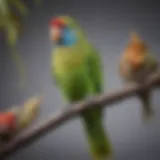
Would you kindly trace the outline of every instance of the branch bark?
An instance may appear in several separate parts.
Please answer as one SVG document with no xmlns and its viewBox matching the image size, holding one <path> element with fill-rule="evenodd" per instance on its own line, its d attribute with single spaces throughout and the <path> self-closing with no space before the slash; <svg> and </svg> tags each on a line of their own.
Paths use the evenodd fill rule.
<svg viewBox="0 0 160 160">
<path fill-rule="evenodd" d="M 115 92 L 102 94 L 100 95 L 94 96 L 93 98 L 83 101 L 78 102 L 74 104 L 71 104 L 68 108 L 68 105 L 64 110 L 57 113 L 49 118 L 48 120 L 29 131 L 24 133 L 24 132 L 18 135 L 13 139 L 9 142 L 0 148 L 0 158 L 1 160 L 8 157 L 9 156 L 13 153 L 25 147 L 34 142 L 39 138 L 40 138 L 52 130 L 52 131 L 58 128 L 59 127 L 65 122 L 79 115 L 87 109 L 91 109 L 95 107 L 96 104 L 101 104 L 104 106 L 101 108 L 107 107 L 111 106 L 110 105 L 130 97 L 135 95 L 140 92 L 146 89 L 152 89 L 160 86 L 160 74 L 158 71 L 154 76 L 149 79 L 144 85 L 135 85 L 126 87 Z"/>
</svg>

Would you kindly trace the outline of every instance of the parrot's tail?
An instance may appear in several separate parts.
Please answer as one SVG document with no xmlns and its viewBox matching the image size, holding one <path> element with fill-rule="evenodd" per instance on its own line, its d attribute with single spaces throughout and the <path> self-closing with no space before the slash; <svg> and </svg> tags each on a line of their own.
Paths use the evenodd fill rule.
<svg viewBox="0 0 160 160">
<path fill-rule="evenodd" d="M 102 124 L 102 117 L 99 115 L 98 115 L 93 111 L 92 110 L 90 114 L 89 112 L 84 116 L 83 117 L 83 122 L 85 131 L 88 141 L 90 148 L 91 155 L 93 158 L 93 160 L 110 160 L 110 159 L 112 155 L 112 147 L 108 136 L 105 132 L 104 128 Z"/>
<path fill-rule="evenodd" d="M 143 107 L 142 105 L 143 120 L 146 122 L 147 120 L 147 122 L 151 120 L 154 116 L 155 112 L 154 114 L 154 110 L 151 104 L 151 98 L 150 100 L 151 96 L 149 91 L 145 91 L 147 92 L 144 92 L 140 94 L 140 98 L 142 102 Z"/>
</svg>

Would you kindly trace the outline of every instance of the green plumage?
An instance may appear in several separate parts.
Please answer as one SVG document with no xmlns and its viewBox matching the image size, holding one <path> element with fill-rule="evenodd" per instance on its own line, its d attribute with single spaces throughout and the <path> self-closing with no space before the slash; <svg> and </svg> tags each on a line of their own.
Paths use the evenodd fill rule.
<svg viewBox="0 0 160 160">
<path fill-rule="evenodd" d="M 90 95 L 94 95 L 103 92 L 103 78 L 101 61 L 98 52 L 88 41 L 85 35 L 76 22 L 72 19 L 68 17 L 61 17 L 67 24 L 70 28 L 74 29 L 76 35 L 77 35 L 78 39 L 77 43 L 71 46 L 58 46 L 53 50 L 52 57 L 52 74 L 55 82 L 61 91 L 66 100 L 71 103 L 76 101 L 85 99 Z M 97 107 L 96 109 L 88 110 L 82 114 L 82 121 L 84 128 L 89 144 L 92 157 L 96 160 L 103 160 L 110 156 L 112 152 L 111 145 L 107 134 L 104 130 L 103 123 L 103 117 L 101 109 Z"/>
</svg>

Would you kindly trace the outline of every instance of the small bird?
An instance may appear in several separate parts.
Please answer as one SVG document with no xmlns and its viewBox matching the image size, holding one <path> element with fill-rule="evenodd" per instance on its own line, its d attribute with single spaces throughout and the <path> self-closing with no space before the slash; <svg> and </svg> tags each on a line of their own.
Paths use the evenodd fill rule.
<svg viewBox="0 0 160 160">
<path fill-rule="evenodd" d="M 120 63 L 119 67 L 120 75 L 122 78 L 124 83 L 127 84 L 138 84 L 140 85 L 146 83 L 146 82 L 150 76 L 151 77 L 158 69 L 158 63 L 156 59 L 149 49 L 148 48 L 146 44 L 141 39 L 138 34 L 134 31 L 135 32 L 131 32 L 130 39 L 129 43 L 128 44 L 120 58 Z M 154 118 L 154 111 L 151 102 L 151 92 L 150 90 L 146 90 L 140 93 L 139 94 L 139 98 L 140 98 L 142 102 L 143 116 L 143 120 L 146 121 L 150 120 L 153 116 Z"/>
<path fill-rule="evenodd" d="M 17 128 L 18 126 L 19 130 L 21 130 L 29 126 L 38 116 L 40 112 L 40 106 L 43 100 L 43 96 L 38 96 L 40 97 L 34 97 L 30 98 L 25 102 L 24 103 L 22 107 L 17 108 L 17 112 L 15 107 L 12 109 L 13 113 L 15 109 L 15 112 L 17 116 Z"/>
<path fill-rule="evenodd" d="M 0 115 L 0 143 L 4 143 L 2 142 L 9 140 L 10 138 L 11 136 L 12 138 L 13 133 L 17 132 L 16 131 L 16 117 L 14 113 L 10 112 L 1 112 Z"/>
<path fill-rule="evenodd" d="M 52 67 L 51 65 L 52 72 L 52 76 L 55 83 L 60 90 L 65 99 L 70 103 L 73 103 L 77 101 L 82 100 L 86 98 L 91 95 L 95 95 L 103 92 L 103 71 L 102 64 L 98 50 L 90 43 L 87 37 L 82 29 L 74 18 L 67 16 L 58 16 L 51 19 L 49 28 L 51 40 L 55 46 L 52 51 Z M 81 115 L 85 134 L 89 144 L 90 150 L 91 155 L 94 160 L 106 160 L 110 157 L 112 153 L 112 149 L 110 140 L 108 134 L 105 130 L 103 124 L 103 115 L 102 110 L 100 106 L 91 110 L 89 109 Z"/>
<path fill-rule="evenodd" d="M 27 127 L 32 124 L 32 123 L 38 115 L 39 107 L 42 101 L 42 97 L 33 97 L 29 99 L 22 105 L 24 106 L 12 106 L 9 110 L 2 112 L 0 112 L 0 139 L 1 143 L 8 141 L 10 139 L 18 133 Z"/>
</svg>

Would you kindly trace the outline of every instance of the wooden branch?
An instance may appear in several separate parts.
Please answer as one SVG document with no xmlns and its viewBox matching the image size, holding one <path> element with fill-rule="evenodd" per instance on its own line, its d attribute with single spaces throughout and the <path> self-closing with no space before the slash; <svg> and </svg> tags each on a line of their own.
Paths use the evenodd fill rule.
<svg viewBox="0 0 160 160">
<path fill-rule="evenodd" d="M 22 133 L 0 148 L 0 158 L 1 160 L 8 157 L 10 155 L 15 152 L 32 143 L 38 139 L 39 138 L 43 136 L 47 133 L 52 130 L 52 131 L 58 128 L 62 123 L 66 122 L 70 119 L 81 114 L 81 113 L 87 109 L 91 109 L 95 107 L 96 104 L 100 104 L 104 105 L 103 107 L 108 107 L 112 104 L 120 101 L 130 97 L 146 89 L 152 89 L 158 86 L 159 88 L 160 84 L 160 73 L 158 72 L 151 78 L 150 78 L 146 84 L 140 86 L 136 85 L 127 87 L 118 91 L 112 93 L 108 93 L 100 95 L 98 95 L 88 100 L 78 102 L 75 104 L 71 104 L 69 108 L 68 105 L 64 110 L 58 113 L 57 113 L 43 123 L 29 131 L 25 133 Z"/>
</svg>

